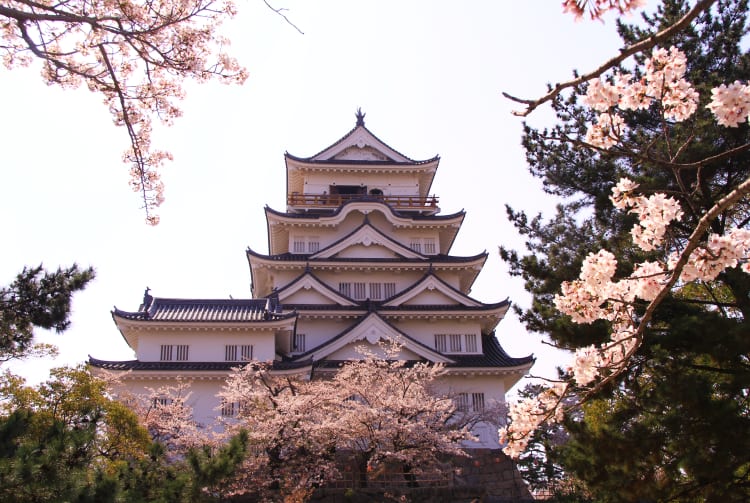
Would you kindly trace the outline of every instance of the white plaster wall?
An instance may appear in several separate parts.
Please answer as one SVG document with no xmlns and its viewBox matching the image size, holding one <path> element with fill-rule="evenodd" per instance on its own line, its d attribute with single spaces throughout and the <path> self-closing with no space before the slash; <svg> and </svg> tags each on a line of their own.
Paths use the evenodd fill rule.
<svg viewBox="0 0 750 503">
<path fill-rule="evenodd" d="M 138 348 L 137 358 L 142 361 L 159 361 L 161 356 L 161 345 L 189 345 L 188 361 L 224 361 L 225 355 L 225 344 L 253 344 L 254 358 L 261 361 L 272 360 L 275 355 L 275 340 L 274 333 L 270 331 L 259 332 L 217 331 L 201 331 L 157 331 L 141 333 Z"/>
<path fill-rule="evenodd" d="M 422 319 L 416 320 L 411 319 L 393 322 L 394 326 L 418 341 L 431 348 L 434 348 L 434 335 L 443 333 L 448 334 L 452 333 L 463 334 L 477 334 L 477 353 L 482 353 L 481 338 L 481 329 L 478 322 L 470 320 L 466 320 L 463 322 L 450 319 L 444 319 L 426 320 Z"/>
</svg>

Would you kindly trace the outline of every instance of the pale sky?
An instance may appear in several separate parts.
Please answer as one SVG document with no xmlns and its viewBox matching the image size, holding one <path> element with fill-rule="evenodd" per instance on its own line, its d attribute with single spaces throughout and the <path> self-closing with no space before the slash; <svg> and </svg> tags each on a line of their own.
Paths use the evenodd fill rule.
<svg viewBox="0 0 750 503">
<path fill-rule="evenodd" d="M 470 295 L 484 303 L 508 299 L 524 307 L 530 302 L 520 279 L 510 277 L 496 250 L 500 244 L 521 249 L 522 241 L 505 217 L 504 205 L 549 215 L 555 203 L 528 174 L 521 142 L 522 120 L 510 113 L 519 107 L 502 97 L 501 91 L 532 99 L 545 92 L 546 83 L 569 79 L 573 69 L 589 71 L 620 48 L 612 17 L 603 22 L 576 21 L 561 12 L 561 1 L 336 0 L 325 1 L 279 0 L 273 5 L 288 8 L 287 16 L 305 33 L 301 35 L 258 1 L 238 3 L 240 16 L 225 30 L 233 41 L 232 51 L 251 75 L 243 87 L 189 83 L 182 116 L 173 127 L 155 132 L 154 146 L 171 151 L 175 158 L 163 171 L 166 198 L 158 227 L 146 226 L 138 198 L 127 186 L 128 168 L 120 159 L 128 141 L 125 129 L 115 127 L 102 100 L 85 89 L 63 90 L 43 84 L 37 67 L 0 72 L 3 103 L 0 118 L 0 206 L 3 242 L 0 264 L 0 283 L 7 285 L 24 265 L 42 264 L 51 269 L 76 262 L 97 268 L 97 280 L 75 297 L 71 328 L 62 335 L 39 333 L 39 339 L 59 345 L 62 354 L 55 362 L 35 360 L 14 369 L 40 380 L 51 366 L 84 362 L 89 354 L 100 359 L 133 359 L 133 355 L 110 318 L 112 307 L 136 311 L 146 285 L 154 296 L 185 298 L 249 298 L 250 277 L 245 248 L 268 253 L 264 206 L 285 211 L 285 151 L 306 158 L 338 140 L 354 126 L 356 108 L 362 107 L 368 129 L 395 149 L 414 159 L 442 156 L 432 191 L 439 198 L 443 215 L 465 209 L 467 214 L 451 253 L 470 256 L 486 250 L 490 256 Z M 496 329 L 501 343 L 512 356 L 537 355 L 532 373 L 549 376 L 567 359 L 544 346 L 540 334 L 529 334 L 510 312 Z M 528 118 L 531 124 L 544 124 L 551 116 L 546 108 Z"/>
</svg>

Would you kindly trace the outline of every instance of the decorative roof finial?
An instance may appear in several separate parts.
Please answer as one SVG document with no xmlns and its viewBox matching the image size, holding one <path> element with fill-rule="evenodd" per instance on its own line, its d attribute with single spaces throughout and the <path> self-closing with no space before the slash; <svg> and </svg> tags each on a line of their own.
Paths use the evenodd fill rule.
<svg viewBox="0 0 750 503">
<path fill-rule="evenodd" d="M 366 114 L 362 112 L 361 107 L 358 107 L 356 114 L 356 120 L 357 118 L 356 126 L 364 126 L 364 118 Z"/>
</svg>

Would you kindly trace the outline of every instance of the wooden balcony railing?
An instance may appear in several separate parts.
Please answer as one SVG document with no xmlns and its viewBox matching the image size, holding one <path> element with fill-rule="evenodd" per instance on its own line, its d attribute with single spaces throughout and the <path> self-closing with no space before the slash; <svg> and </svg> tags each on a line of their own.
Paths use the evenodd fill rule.
<svg viewBox="0 0 750 503">
<path fill-rule="evenodd" d="M 397 209 L 405 209 L 428 210 L 438 208 L 438 197 L 434 195 L 423 197 L 419 196 L 385 195 L 345 194 L 305 194 L 293 193 L 288 195 L 288 204 L 292 206 L 297 206 L 321 208 L 335 208 L 349 201 L 376 201 L 383 202 Z"/>
</svg>

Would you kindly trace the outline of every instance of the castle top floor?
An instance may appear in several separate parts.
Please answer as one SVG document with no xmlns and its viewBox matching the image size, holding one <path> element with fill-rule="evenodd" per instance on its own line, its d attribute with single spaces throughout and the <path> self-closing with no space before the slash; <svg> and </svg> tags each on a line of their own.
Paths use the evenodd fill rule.
<svg viewBox="0 0 750 503">
<path fill-rule="evenodd" d="M 347 202 L 355 200 L 376 200 L 384 202 L 397 210 L 433 216 L 439 212 L 438 197 L 429 193 L 439 162 L 438 156 L 425 160 L 410 159 L 386 144 L 367 129 L 364 124 L 364 114 L 358 109 L 356 126 L 337 142 L 315 155 L 305 158 L 285 154 L 287 173 L 287 211 L 291 213 L 310 212 L 332 212 Z"/>
</svg>

